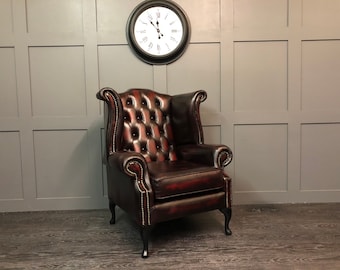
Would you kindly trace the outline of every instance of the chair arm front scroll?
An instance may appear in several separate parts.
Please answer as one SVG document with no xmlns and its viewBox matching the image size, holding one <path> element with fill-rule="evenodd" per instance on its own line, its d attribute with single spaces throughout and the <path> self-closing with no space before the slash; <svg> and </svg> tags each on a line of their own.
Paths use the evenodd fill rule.
<svg viewBox="0 0 340 270">
<path fill-rule="evenodd" d="M 109 156 L 108 161 L 109 171 L 112 170 L 111 176 L 108 176 L 109 192 L 113 194 L 115 198 L 113 198 L 116 204 L 125 210 L 135 216 L 138 223 L 143 226 L 149 225 L 151 224 L 150 215 L 150 209 L 154 203 L 153 194 L 150 183 L 149 175 L 144 157 L 140 154 L 135 152 L 127 152 L 122 151 L 113 153 Z M 110 182 L 115 182 L 113 187 L 110 190 Z"/>
<path fill-rule="evenodd" d="M 224 145 L 199 144 L 193 144 L 189 145 L 185 145 L 178 147 L 177 152 L 178 156 L 185 160 L 192 161 L 192 162 L 201 163 L 213 166 L 217 168 L 223 168 L 227 166 L 232 160 L 233 154 L 230 148 Z"/>
</svg>

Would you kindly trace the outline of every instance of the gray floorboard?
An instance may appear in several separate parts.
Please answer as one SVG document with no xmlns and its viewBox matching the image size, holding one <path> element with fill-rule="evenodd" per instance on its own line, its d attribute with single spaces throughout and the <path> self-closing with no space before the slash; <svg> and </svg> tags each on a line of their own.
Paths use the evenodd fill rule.
<svg viewBox="0 0 340 270">
<path fill-rule="evenodd" d="M 109 225 L 110 214 L 108 210 L 31 212 L 13 213 L 0 213 L 0 269 L 148 269 L 181 269 L 185 270 L 192 269 L 320 269 L 340 269 L 340 203 L 335 204 L 295 204 L 234 206 L 231 224 L 232 236 L 224 236 L 224 217 L 218 210 L 159 224 L 153 228 L 149 249 L 150 257 L 144 260 L 140 256 L 142 246 L 138 228 L 123 211 L 117 209 L 117 221 L 115 225 Z"/>
</svg>

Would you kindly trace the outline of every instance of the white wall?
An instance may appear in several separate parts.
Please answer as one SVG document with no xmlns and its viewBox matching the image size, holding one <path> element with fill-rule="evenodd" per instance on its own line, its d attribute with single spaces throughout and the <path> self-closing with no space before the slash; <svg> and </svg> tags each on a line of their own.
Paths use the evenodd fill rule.
<svg viewBox="0 0 340 270">
<path fill-rule="evenodd" d="M 340 0 L 176 0 L 186 11 L 191 21 L 192 29 L 191 43 L 181 59 L 167 66 L 153 66 L 142 63 L 130 51 L 125 38 L 126 21 L 134 6 L 142 1 L 128 0 L 0 0 L 0 211 L 13 211 L 67 209 L 83 209 L 107 207 L 105 175 L 101 162 L 103 136 L 101 106 L 94 96 L 100 87 L 110 86 L 121 92 L 131 87 L 145 87 L 172 94 L 204 89 L 208 91 L 208 99 L 203 105 L 202 112 L 206 141 L 227 144 L 234 150 L 235 158 L 227 170 L 233 177 L 234 203 L 323 202 L 340 202 L 340 168 L 339 163 L 340 143 L 340 17 Z"/>
</svg>

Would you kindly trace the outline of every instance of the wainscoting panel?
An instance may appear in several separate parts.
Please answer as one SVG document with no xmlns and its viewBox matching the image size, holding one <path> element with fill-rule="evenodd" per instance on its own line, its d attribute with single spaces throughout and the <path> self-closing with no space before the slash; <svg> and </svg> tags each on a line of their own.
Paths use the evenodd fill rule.
<svg viewBox="0 0 340 270">
<path fill-rule="evenodd" d="M 255 1 L 251 0 L 239 0 L 234 2 L 234 28 L 243 27 L 260 27 L 264 28 L 271 27 L 286 27 L 288 24 L 288 0 L 259 0 Z"/>
<path fill-rule="evenodd" d="M 61 47 L 29 47 L 29 53 L 31 84 L 32 108 L 34 116 L 84 116 L 87 114 L 86 101 L 85 69 L 84 64 L 84 48 L 76 46 L 70 47 L 65 46 Z"/>
<path fill-rule="evenodd" d="M 287 162 L 288 155 L 287 150 L 287 125 L 272 124 L 274 125 L 235 125 L 235 158 L 234 162 L 235 166 L 235 174 L 234 191 L 237 192 L 275 192 L 286 192 L 288 187 L 287 176 L 288 169 Z"/>
<path fill-rule="evenodd" d="M 0 48 L 0 83 L 1 87 L 0 96 L 0 117 L 18 117 L 18 109 L 17 88 L 16 80 L 15 57 L 15 48 Z"/>
<path fill-rule="evenodd" d="M 0 205 L 2 200 L 16 200 L 24 198 L 23 189 L 22 169 L 21 162 L 21 155 L 20 136 L 19 132 L 13 132 L 0 132 L 0 143 L 1 147 L 0 156 Z"/>
<path fill-rule="evenodd" d="M 210 43 L 208 44 L 191 44 L 182 58 L 167 67 L 167 80 L 168 92 L 172 95 L 181 93 L 194 91 L 202 89 L 207 91 L 209 95 L 208 99 L 202 104 L 202 112 L 206 112 L 213 113 L 220 112 L 220 94 L 221 90 L 220 79 L 221 76 L 220 71 L 220 47 L 218 43 Z M 185 74 L 184 78 L 180 79 L 183 75 Z"/>
<path fill-rule="evenodd" d="M 339 141 L 340 135 L 340 123 L 324 123 L 320 124 L 302 124 L 301 129 L 301 191 L 316 191 L 320 190 L 327 191 L 340 191 L 340 170 L 339 161 L 340 145 Z"/>
<path fill-rule="evenodd" d="M 338 27 L 340 20 L 339 16 L 340 8 L 340 2 L 335 0 L 322 0 L 324 1 L 316 0 L 302 0 L 302 25 L 309 27 Z"/>
<path fill-rule="evenodd" d="M 191 37 L 191 42 L 196 43 L 219 42 L 220 38 L 220 0 L 197 0 L 193 1 L 187 0 L 180 0 L 182 1 L 177 1 L 182 7 L 185 11 L 189 17 L 190 22 L 192 30 Z"/>
<path fill-rule="evenodd" d="M 208 144 L 220 144 L 221 142 L 221 127 L 219 126 L 205 126 L 204 128 L 203 126 L 204 138 L 204 142 Z"/>
<path fill-rule="evenodd" d="M 302 111 L 323 110 L 336 110 L 340 108 L 340 78 L 339 74 L 340 70 L 340 40 L 320 40 L 316 41 L 302 41 Z"/>
<path fill-rule="evenodd" d="M 88 143 L 87 134 L 87 130 L 50 130 L 42 131 L 34 131 L 35 166 L 36 170 L 36 182 L 37 198 L 58 198 L 91 197 L 94 183 L 89 177 L 91 175 L 88 171 L 92 168 L 89 163 L 89 152 L 87 147 Z"/>
<path fill-rule="evenodd" d="M 234 81 L 235 111 L 287 111 L 287 101 L 288 96 L 287 89 L 287 69 L 288 65 L 287 60 L 287 41 L 258 41 L 256 42 L 235 42 L 234 47 Z"/>
<path fill-rule="evenodd" d="M 97 29 L 98 33 L 102 33 L 111 35 L 114 39 L 116 44 L 120 41 L 125 39 L 125 34 L 126 22 L 132 10 L 140 1 L 136 0 L 127 1 L 123 0 L 117 0 L 113 1 L 109 0 L 97 0 L 96 3 L 97 25 Z"/>
<path fill-rule="evenodd" d="M 107 45 L 108 46 L 98 46 L 98 52 L 100 88 L 109 86 L 115 89 L 116 91 L 121 92 L 131 88 L 153 88 L 153 70 L 152 66 L 144 63 L 137 59 L 132 53 L 127 45 L 115 45 L 111 46 Z M 131 80 L 131 76 L 133 76 L 134 80 Z"/>
<path fill-rule="evenodd" d="M 26 0 L 27 18 L 27 27 L 28 33 L 58 32 L 82 32 L 83 28 L 83 1 L 81 0 Z"/>
<path fill-rule="evenodd" d="M 13 16 L 12 9 L 12 1 L 10 0 L 4 0 L 0 2 L 0 33 L 12 33 L 13 31 L 13 19 L 12 14 Z"/>
</svg>

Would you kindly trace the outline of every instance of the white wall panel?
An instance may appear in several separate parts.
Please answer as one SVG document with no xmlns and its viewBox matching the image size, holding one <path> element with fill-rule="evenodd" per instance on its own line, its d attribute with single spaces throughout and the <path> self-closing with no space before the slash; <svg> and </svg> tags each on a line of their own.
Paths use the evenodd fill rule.
<svg viewBox="0 0 340 270">
<path fill-rule="evenodd" d="M 340 40 L 321 40 L 317 41 L 302 41 L 302 110 L 332 110 L 340 108 L 340 60 Z"/>
<path fill-rule="evenodd" d="M 283 111 L 287 110 L 287 100 L 288 96 L 287 91 L 287 42 L 281 41 L 270 41 L 266 42 L 236 42 L 234 45 L 234 86 L 235 111 Z"/>
<path fill-rule="evenodd" d="M 86 115 L 86 93 L 84 59 L 84 51 L 83 47 L 29 47 L 31 83 L 31 87 L 33 114 L 35 116 L 82 116 Z"/>
<path fill-rule="evenodd" d="M 133 55 L 128 46 L 99 46 L 98 49 L 99 73 L 100 87 L 104 87 L 109 86 L 113 88 L 118 92 L 122 92 L 130 88 L 153 88 L 153 70 L 152 66 L 144 63 L 139 60 Z"/>
<path fill-rule="evenodd" d="M 13 27 L 12 8 L 12 1 L 10 0 L 1 0 L 0 3 L 0 33 L 2 32 L 4 33 L 13 31 Z"/>
<path fill-rule="evenodd" d="M 17 88 L 16 80 L 15 57 L 15 53 L 14 48 L 0 48 L 0 84 L 1 88 L 0 95 L 0 117 L 17 117 L 18 115 Z"/>
<path fill-rule="evenodd" d="M 288 158 L 287 145 L 287 125 L 282 125 L 275 124 L 271 125 L 235 125 L 235 144 L 234 148 L 235 154 L 235 173 L 234 192 L 268 192 L 287 191 L 287 174 L 288 170 L 287 163 Z"/>
<path fill-rule="evenodd" d="M 301 128 L 302 129 L 301 136 L 301 190 L 308 191 L 340 190 L 340 168 L 339 164 L 340 142 L 339 140 L 340 136 L 340 123 L 335 123 L 329 124 L 326 123 L 322 124 L 303 124 Z"/>
<path fill-rule="evenodd" d="M 219 126 L 205 126 L 203 127 L 204 137 L 204 142 L 208 144 L 220 144 L 221 142 L 221 127 Z"/>
<path fill-rule="evenodd" d="M 0 201 L 7 199 L 12 200 L 19 199 L 23 199 L 23 184 L 22 177 L 21 156 L 21 152 L 19 132 L 0 132 L 0 181 Z"/>
<path fill-rule="evenodd" d="M 336 0 L 302 0 L 302 14 L 303 12 L 302 21 L 302 26 L 319 27 L 338 27 L 340 23 L 340 1 Z"/>
<path fill-rule="evenodd" d="M 129 1 L 123 0 L 118 0 L 114 1 L 110 0 L 96 0 L 97 20 L 97 32 L 113 32 L 117 35 L 119 35 L 119 38 L 115 36 L 115 40 L 124 40 L 125 34 L 126 22 L 129 16 L 132 9 L 137 5 L 139 1 L 133 0 Z M 119 14 L 119 16 L 116 15 Z"/>
<path fill-rule="evenodd" d="M 35 167 L 36 165 L 36 184 L 37 198 L 63 198 L 86 197 L 90 197 L 94 189 L 95 181 L 89 177 L 91 166 L 89 163 L 89 158 L 87 132 L 86 130 L 46 130 L 44 131 L 34 131 Z"/>
<path fill-rule="evenodd" d="M 208 91 L 208 98 L 201 106 L 202 114 L 207 112 L 212 113 L 220 111 L 220 93 L 221 89 L 220 82 L 221 78 L 220 69 L 220 44 L 210 43 L 208 44 L 191 44 L 182 58 L 167 67 L 167 85 L 169 94 L 178 94 L 202 89 Z"/>
<path fill-rule="evenodd" d="M 189 18 L 192 28 L 191 38 L 192 42 L 197 42 L 218 41 L 220 32 L 220 0 L 194 0 L 196 1 L 188 0 L 177 0 L 176 2 L 180 4 L 187 14 Z"/>
<path fill-rule="evenodd" d="M 27 12 L 27 29 L 29 33 L 54 32 L 75 32 L 82 31 L 83 27 L 83 11 L 82 0 L 26 0 Z"/>
<path fill-rule="evenodd" d="M 283 27 L 287 26 L 288 22 L 288 0 L 234 0 L 234 27 L 263 27 L 267 28 L 278 27 Z"/>
</svg>

